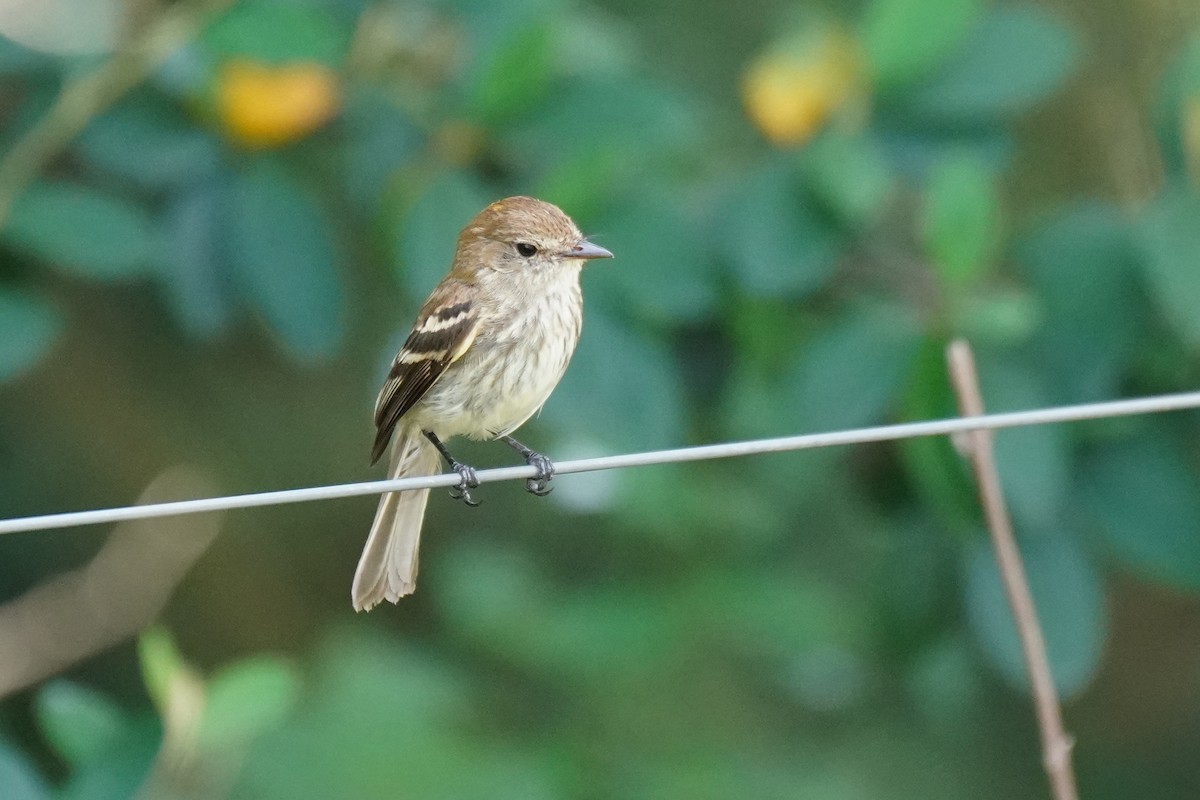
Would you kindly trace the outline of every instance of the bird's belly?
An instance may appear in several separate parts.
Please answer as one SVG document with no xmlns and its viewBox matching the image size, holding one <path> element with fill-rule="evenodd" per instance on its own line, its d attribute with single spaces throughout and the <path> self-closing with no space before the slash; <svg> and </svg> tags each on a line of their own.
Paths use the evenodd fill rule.
<svg viewBox="0 0 1200 800">
<path fill-rule="evenodd" d="M 449 368 L 422 400 L 417 420 L 423 429 L 435 431 L 442 439 L 460 435 L 478 439 L 493 438 L 513 431 L 541 408 L 562 376 L 573 351 L 577 334 L 572 330 L 568 336 L 548 336 L 544 331 L 527 328 L 517 337 L 477 340 L 469 353 Z"/>
</svg>

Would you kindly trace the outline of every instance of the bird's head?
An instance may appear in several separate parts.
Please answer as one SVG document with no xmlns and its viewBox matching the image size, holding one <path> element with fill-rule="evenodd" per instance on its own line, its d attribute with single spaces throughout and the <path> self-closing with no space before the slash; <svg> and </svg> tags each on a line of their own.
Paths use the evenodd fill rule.
<svg viewBox="0 0 1200 800">
<path fill-rule="evenodd" d="M 538 271 L 570 265 L 578 268 L 586 260 L 612 257 L 612 252 L 586 240 L 573 221 L 555 205 L 527 196 L 514 196 L 493 203 L 478 214 L 463 230 L 459 237 L 455 261 L 455 270 L 471 272 L 481 269 L 504 273 L 524 271 Z"/>
</svg>

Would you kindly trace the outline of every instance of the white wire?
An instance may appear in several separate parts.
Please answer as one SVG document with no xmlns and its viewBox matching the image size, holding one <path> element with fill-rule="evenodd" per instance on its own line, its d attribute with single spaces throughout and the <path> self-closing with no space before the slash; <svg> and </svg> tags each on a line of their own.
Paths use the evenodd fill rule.
<svg viewBox="0 0 1200 800">
<path fill-rule="evenodd" d="M 1200 391 L 1144 398 L 1075 405 L 1053 408 L 881 426 L 851 430 L 619 455 L 555 463 L 555 475 L 730 457 L 949 434 L 978 429 L 996 429 L 1163 412 L 1200 407 Z M 459 484 L 459 475 L 447 473 L 434 476 L 362 482 L 66 513 L 0 520 L 0 534 L 70 527 L 232 509 L 352 497 L 408 489 L 451 487 Z M 481 483 L 534 477 L 536 470 L 529 465 L 477 471 Z"/>
</svg>

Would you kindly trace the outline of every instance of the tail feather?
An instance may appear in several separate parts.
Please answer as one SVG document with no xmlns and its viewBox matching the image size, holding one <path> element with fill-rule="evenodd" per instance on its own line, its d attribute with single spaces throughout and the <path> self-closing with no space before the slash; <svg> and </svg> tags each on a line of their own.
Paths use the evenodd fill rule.
<svg viewBox="0 0 1200 800">
<path fill-rule="evenodd" d="M 371 530 L 355 573 L 352 590 L 352 604 L 357 611 L 368 611 L 383 600 L 395 603 L 399 598 L 414 592 L 418 565 L 418 552 L 421 528 L 429 489 L 385 493 L 381 498 Z M 398 431 L 388 475 L 392 478 L 427 476 L 438 472 L 438 453 L 419 431 Z"/>
</svg>

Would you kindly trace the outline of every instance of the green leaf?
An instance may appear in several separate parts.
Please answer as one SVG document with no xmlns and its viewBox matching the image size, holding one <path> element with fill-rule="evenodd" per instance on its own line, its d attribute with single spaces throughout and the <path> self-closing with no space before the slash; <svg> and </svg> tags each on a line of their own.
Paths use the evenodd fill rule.
<svg viewBox="0 0 1200 800">
<path fill-rule="evenodd" d="M 64 320 L 55 307 L 39 297 L 22 293 L 0 290 L 0 381 L 9 380 L 30 369 L 48 354 L 64 328 Z"/>
<path fill-rule="evenodd" d="M 696 224 L 684 217 L 667 196 L 645 193 L 624 202 L 616 213 L 603 219 L 594 226 L 597 231 L 611 231 L 602 236 L 600 243 L 616 254 L 613 261 L 598 262 L 584 273 L 585 295 L 616 310 L 627 309 L 646 318 L 661 322 L 680 322 L 705 318 L 711 313 L 718 297 L 710 259 Z"/>
<path fill-rule="evenodd" d="M 629 169 L 627 154 L 618 147 L 586 146 L 565 155 L 556 163 L 545 163 L 537 180 L 534 195 L 559 205 L 581 224 L 602 215 L 605 209 L 615 205 L 610 202 L 613 196 L 622 192 L 622 171 Z"/>
<path fill-rule="evenodd" d="M 0 36 L 0 76 L 11 77 L 33 74 L 51 67 L 53 63 L 52 59 L 48 54 L 36 51 L 22 45 L 5 36 Z"/>
<path fill-rule="evenodd" d="M 606 675 L 608 680 L 619 679 L 661 652 L 671 630 L 662 604 L 650 609 L 645 593 L 614 595 L 603 592 L 581 592 L 564 595 L 551 594 L 544 578 L 520 556 L 495 547 L 471 547 L 462 552 L 463 560 L 447 576 L 446 609 L 458 628 L 490 650 L 529 669 L 554 671 L 558 675 L 590 678 Z M 519 619 L 539 619 L 537 628 L 519 624 Z"/>
<path fill-rule="evenodd" d="M 145 209 L 123 198 L 80 184 L 43 182 L 33 183 L 18 200 L 0 236 L 13 246 L 65 269 L 89 278 L 111 280 L 144 275 L 152 268 L 157 231 Z"/>
<path fill-rule="evenodd" d="M 977 280 L 992 262 L 1000 242 L 1000 211 L 998 194 L 993 174 L 978 160 L 969 156 L 952 156 L 939 164 L 929 177 L 920 220 L 921 237 L 928 255 L 937 270 L 942 282 L 947 288 L 961 286 Z"/>
<path fill-rule="evenodd" d="M 413 205 L 398 228 L 401 234 L 394 250 L 403 285 L 413 298 L 423 299 L 449 269 L 454 255 L 458 234 L 465 225 L 490 202 L 488 194 L 481 185 L 465 172 L 446 172 L 431 183 Z"/>
<path fill-rule="evenodd" d="M 295 704 L 300 684 L 299 678 L 293 666 L 284 661 L 267 657 L 260 657 L 240 662 L 218 673 L 209 681 L 204 712 L 197 736 L 200 747 L 213 750 L 244 747 L 259 736 L 279 726 Z"/>
<path fill-rule="evenodd" d="M 1044 330 L 1042 310 L 1033 293 L 1024 287 L 1011 286 L 983 285 L 966 289 L 950 308 L 949 324 L 958 336 L 965 338 L 980 347 L 1010 347 L 1026 344 L 1037 332 Z"/>
<path fill-rule="evenodd" d="M 874 83 L 881 87 L 900 85 L 925 76 L 958 48 L 979 20 L 983 7 L 981 0 L 874 0 L 866 8 L 862 26 L 862 38 Z"/>
<path fill-rule="evenodd" d="M 1107 399 L 1117 394 L 1123 368 L 1133 355 L 1148 312 L 1135 278 L 1140 267 L 1129 218 L 1113 206 L 1091 203 L 1061 210 L 1025 236 L 1016 249 L 1016 256 L 1034 289 L 1042 309 L 1037 345 L 1049 382 L 1052 403 L 1075 403 Z"/>
<path fill-rule="evenodd" d="M 328 358 L 338 351 L 344 335 L 343 300 L 332 227 L 315 192 L 295 177 L 284 163 L 271 155 L 249 159 L 235 177 L 232 191 L 228 241 L 229 258 L 237 281 L 250 301 L 256 305 L 292 357 L 303 362 Z"/>
<path fill-rule="evenodd" d="M 970 725 L 984 693 L 976 660 L 970 650 L 965 637 L 955 637 L 932 643 L 920 650 L 908 668 L 905 683 L 924 717 L 942 725 Z"/>
<path fill-rule="evenodd" d="M 562 382 L 546 405 L 542 417 L 568 430 L 586 424 L 589 437 L 603 442 L 614 451 L 673 446 L 682 443 L 685 405 L 676 361 L 662 345 L 647 335 L 639 335 L 606 314 L 590 310 L 586 314 L 580 343 Z M 637 376 L 637 389 L 632 391 L 626 377 Z"/>
<path fill-rule="evenodd" d="M 417 797 L 429 800 L 460 798 L 494 798 L 498 800 L 545 800 L 555 796 L 547 775 L 525 750 L 487 730 L 488 719 L 499 720 L 482 709 L 508 705 L 498 684 L 488 684 L 489 691 L 481 691 L 453 663 L 432 658 L 411 640 L 403 647 L 363 629 L 355 635 L 334 635 L 322 644 L 313 673 L 314 685 L 287 724 L 269 732 L 246 753 L 246 761 L 229 796 L 275 800 L 290 798 L 354 798 Z"/>
<path fill-rule="evenodd" d="M 963 459 L 955 449 L 949 437 L 913 437 L 897 443 L 907 477 L 919 491 L 926 504 L 947 529 L 958 530 L 978 520 L 976 490 Z M 904 397 L 902 419 L 917 421 L 957 416 L 956 401 L 947 376 L 944 342 L 929 335 L 920 344 Z"/>
<path fill-rule="evenodd" d="M 35 709 L 42 733 L 62 758 L 75 769 L 104 757 L 111 749 L 115 740 L 127 729 L 129 722 L 117 704 L 107 697 L 85 687 L 64 681 L 54 681 L 43 688 L 37 695 Z"/>
<path fill-rule="evenodd" d="M 178 47 L 162 61 L 149 78 L 149 85 L 180 103 L 194 103 L 197 97 L 205 97 L 218 79 L 221 66 L 215 56 L 197 40 L 193 39 Z"/>
<path fill-rule="evenodd" d="M 1152 427 L 1148 424 L 1139 428 L 1136 438 L 1099 447 L 1087 460 L 1083 476 L 1084 491 L 1104 541 L 1119 560 L 1154 580 L 1192 591 L 1200 589 L 1200 479 L 1178 436 L 1166 427 Z"/>
<path fill-rule="evenodd" d="M 150 697 L 161 714 L 165 714 L 169 705 L 172 686 L 180 674 L 189 671 L 169 632 L 162 628 L 156 627 L 148 630 L 141 635 L 138 641 L 138 653 L 144 682 Z"/>
<path fill-rule="evenodd" d="M 166 245 L 162 260 L 161 282 L 169 303 L 184 330 L 197 337 L 208 338 L 224 329 L 232 314 L 233 298 L 222 250 L 224 245 L 223 201 L 226 197 L 221 186 L 214 182 L 195 185 L 175 194 L 169 199 L 164 218 Z"/>
<path fill-rule="evenodd" d="M 868 136 L 848 135 L 837 132 L 830 132 L 820 137 L 805 149 L 805 170 L 810 190 L 820 203 L 844 225 L 851 228 L 865 227 L 878 219 L 894 195 L 895 178 L 876 141 Z"/>
<path fill-rule="evenodd" d="M 547 17 L 540 15 L 506 27 L 506 32 L 481 59 L 478 77 L 472 92 L 472 107 L 477 118 L 484 123 L 492 125 L 501 124 L 538 106 L 547 94 L 553 74 L 554 41 L 552 28 Z"/>
<path fill-rule="evenodd" d="M 1022 556 L 1055 683 L 1064 697 L 1075 695 L 1085 688 L 1098 667 L 1108 629 L 1102 579 L 1075 541 L 1061 534 L 1021 543 Z M 1021 647 L 993 553 L 987 541 L 981 538 L 968 560 L 965 592 L 968 623 L 989 664 L 1015 687 L 1026 688 L 1028 683 Z"/>
<path fill-rule="evenodd" d="M 421 128 L 383 92 L 361 89 L 348 94 L 342 114 L 342 127 L 345 132 L 345 144 L 342 149 L 345 181 L 349 194 L 365 213 L 375 213 L 377 205 L 402 166 L 416 159 L 425 143 L 425 135 Z"/>
<path fill-rule="evenodd" d="M 26 757 L 14 748 L 0 740 L 0 787 L 6 800 L 50 800 L 52 795 L 48 784 Z"/>
<path fill-rule="evenodd" d="M 207 178 L 219 167 L 221 156 L 220 144 L 210 134 L 192 125 L 174 108 L 147 93 L 131 98 L 91 121 L 79 140 L 78 145 L 83 156 L 99 168 L 149 189 L 162 189 Z"/>
<path fill-rule="evenodd" d="M 736 271 L 735 276 L 744 289 L 751 294 L 770 297 L 804 297 L 820 289 L 832 275 L 837 264 L 838 246 L 834 233 L 805 201 L 800 191 L 798 178 L 790 167 L 778 164 L 761 171 L 739 188 L 726 204 L 720 231 L 719 247 Z"/>
<path fill-rule="evenodd" d="M 316 4 L 252 0 L 236 4 L 203 32 L 201 41 L 220 58 L 245 57 L 260 61 L 277 64 L 306 60 L 322 62 L 330 66 L 340 65 L 349 44 L 350 29 Z"/>
<path fill-rule="evenodd" d="M 1068 429 L 1063 426 L 1040 425 L 1004 429 L 995 433 L 994 453 L 1005 496 L 1018 528 L 1029 530 L 1052 530 L 1066 515 L 1072 466 L 1070 443 Z M 1053 404 L 1041 377 L 1027 367 L 994 362 L 981 352 L 979 369 L 982 391 L 989 412 L 995 413 L 1042 408 Z"/>
<path fill-rule="evenodd" d="M 1195 151 L 1195 143 L 1187 140 L 1188 123 L 1189 108 L 1200 96 L 1200 36 L 1193 34 L 1190 40 L 1175 53 L 1162 81 L 1159 100 L 1155 110 L 1155 118 L 1158 135 L 1163 144 L 1162 155 L 1170 172 L 1183 172 L 1200 154 Z"/>
<path fill-rule="evenodd" d="M 864 305 L 854 308 L 825 327 L 821 335 L 801 351 L 795 364 L 785 371 L 783 399 L 790 415 L 809 430 L 820 431 L 854 427 L 881 422 L 884 414 L 898 398 L 905 378 L 917 354 L 921 339 L 920 324 L 907 309 L 884 305 Z"/>
<path fill-rule="evenodd" d="M 1193 348 L 1200 348 L 1200 315 L 1196 312 L 1200 303 L 1200 223 L 1200 194 L 1183 184 L 1172 184 L 1165 188 L 1146 211 L 1140 225 L 1140 241 L 1145 255 L 1144 266 L 1150 293 L 1180 337 Z"/>
<path fill-rule="evenodd" d="M 57 800 L 122 800 L 138 796 L 140 790 L 144 790 L 162 745 L 162 730 L 156 719 L 138 717 L 109 741 L 109 745 L 102 757 L 89 760 L 73 768 L 56 796 Z"/>
<path fill-rule="evenodd" d="M 627 168 L 657 170 L 678 161 L 681 155 L 701 147 L 704 123 L 689 98 L 661 83 L 634 76 L 580 75 L 555 88 L 552 101 L 539 106 L 536 114 L 526 114 L 519 125 L 503 132 L 505 148 L 516 156 L 524 153 L 531 171 L 576 156 L 588 149 L 602 149 L 621 153 Z"/>
<path fill-rule="evenodd" d="M 992 8 L 959 49 L 956 57 L 945 62 L 932 79 L 905 95 L 903 99 L 907 112 L 922 119 L 960 125 L 986 123 L 1023 113 L 1059 89 L 1074 70 L 1079 59 L 1080 46 L 1076 35 L 1046 12 L 1030 6 Z"/>
</svg>

